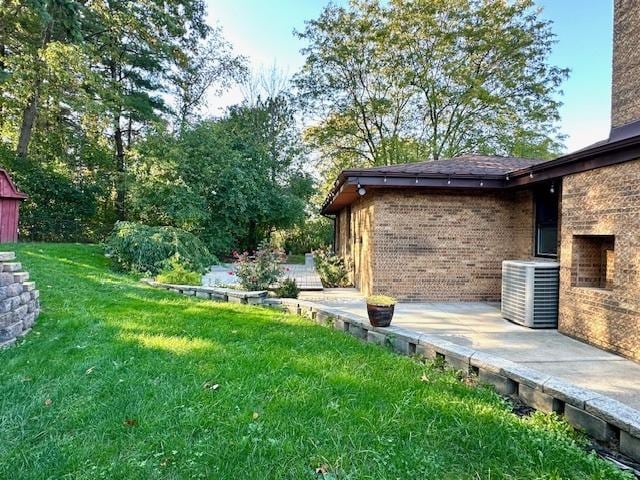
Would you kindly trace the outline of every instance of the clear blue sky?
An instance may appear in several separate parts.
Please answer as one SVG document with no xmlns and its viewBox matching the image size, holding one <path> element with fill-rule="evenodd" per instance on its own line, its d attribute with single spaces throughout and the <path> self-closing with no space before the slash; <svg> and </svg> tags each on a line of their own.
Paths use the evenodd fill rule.
<svg viewBox="0 0 640 480">
<path fill-rule="evenodd" d="M 612 28 L 612 0 L 536 0 L 543 9 L 543 16 L 553 21 L 553 28 L 558 41 L 551 58 L 552 64 L 571 69 L 570 77 L 564 84 L 561 130 L 568 136 L 566 143 L 569 151 L 575 150 L 607 136 L 610 124 L 611 54 Z M 292 35 L 294 29 L 302 30 L 305 20 L 315 18 L 329 1 L 323 0 L 208 0 L 210 23 L 222 26 L 226 38 L 232 42 L 236 51 L 248 57 L 253 68 L 267 68 L 274 65 L 292 75 L 302 65 L 303 59 L 298 50 L 304 45 Z M 236 89 L 219 98 L 210 100 L 210 112 L 217 115 L 223 108 L 240 100 L 240 92 Z M 335 3 L 347 3 L 341 0 Z"/>
</svg>

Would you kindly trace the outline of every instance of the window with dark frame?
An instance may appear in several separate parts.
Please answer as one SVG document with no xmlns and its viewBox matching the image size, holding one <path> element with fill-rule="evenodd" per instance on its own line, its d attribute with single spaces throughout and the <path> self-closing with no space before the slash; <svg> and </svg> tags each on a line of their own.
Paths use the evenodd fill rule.
<svg viewBox="0 0 640 480">
<path fill-rule="evenodd" d="M 558 237 L 558 195 L 547 188 L 538 191 L 535 195 L 535 255 L 539 257 L 548 257 L 553 258 L 557 257 Z"/>
</svg>

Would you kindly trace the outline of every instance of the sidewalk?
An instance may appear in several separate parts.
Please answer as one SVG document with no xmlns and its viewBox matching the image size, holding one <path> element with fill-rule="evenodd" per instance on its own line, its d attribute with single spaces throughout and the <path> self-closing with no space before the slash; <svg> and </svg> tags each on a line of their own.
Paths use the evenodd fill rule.
<svg viewBox="0 0 640 480">
<path fill-rule="evenodd" d="M 499 305 L 483 303 L 401 303 L 396 306 L 396 311 L 392 325 L 424 333 L 474 350 L 493 355 L 526 366 L 546 375 L 557 377 L 567 382 L 614 399 L 632 408 L 640 410 L 640 364 L 623 358 L 562 335 L 555 330 L 535 330 L 513 324 L 501 318 Z M 323 292 L 303 292 L 299 298 L 339 309 L 366 319 L 366 306 L 362 296 L 356 289 L 328 289 Z"/>
<path fill-rule="evenodd" d="M 298 287 L 301 291 L 318 290 L 322 290 L 322 283 L 313 263 L 302 264 L 283 264 L 284 276 L 295 279 Z M 203 276 L 202 281 L 203 286 L 219 286 L 232 287 L 239 284 L 239 280 L 235 273 L 235 266 L 232 264 L 223 264 L 210 267 L 210 271 Z"/>
</svg>

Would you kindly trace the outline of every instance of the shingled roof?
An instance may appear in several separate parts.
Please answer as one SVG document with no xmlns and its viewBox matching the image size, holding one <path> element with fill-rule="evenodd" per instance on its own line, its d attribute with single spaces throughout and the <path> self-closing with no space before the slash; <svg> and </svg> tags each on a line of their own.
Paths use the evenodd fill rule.
<svg viewBox="0 0 640 480">
<path fill-rule="evenodd" d="M 401 175 L 417 176 L 440 175 L 464 175 L 481 176 L 504 175 L 512 171 L 541 163 L 545 160 L 527 158 L 496 156 L 474 155 L 465 155 L 443 160 L 402 164 L 362 169 L 348 169 L 343 172 L 350 175 L 358 174 Z"/>
<path fill-rule="evenodd" d="M 572 153 L 567 154 L 550 161 L 515 157 L 472 155 L 465 155 L 443 160 L 386 166 L 363 169 L 351 169 L 342 171 L 336 180 L 322 207 L 322 214 L 333 214 L 373 189 L 384 188 L 409 188 L 468 189 L 477 190 L 518 188 L 542 182 L 550 182 L 575 173 L 634 160 L 640 158 L 640 120 L 612 129 L 608 139 Z"/>
</svg>

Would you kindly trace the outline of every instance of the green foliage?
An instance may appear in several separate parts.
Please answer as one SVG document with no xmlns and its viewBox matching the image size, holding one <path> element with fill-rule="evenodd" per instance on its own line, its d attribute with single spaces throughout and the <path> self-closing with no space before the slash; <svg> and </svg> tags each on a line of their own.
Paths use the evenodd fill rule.
<svg viewBox="0 0 640 480">
<path fill-rule="evenodd" d="M 174 257 L 169 261 L 170 267 L 161 271 L 156 277 L 156 281 L 160 283 L 179 285 L 201 285 L 201 279 L 202 277 L 200 273 L 188 270 Z"/>
<path fill-rule="evenodd" d="M 141 162 L 135 148 L 152 132 L 160 130 L 169 141 L 175 142 L 174 130 L 185 118 L 195 118 L 208 92 L 220 93 L 245 74 L 245 59 L 234 54 L 219 29 L 207 27 L 205 5 L 203 0 L 162 0 L 150 2 L 111 0 L 107 3 L 72 0 L 0 1 L 0 148 L 14 154 L 15 159 L 3 154 L 0 159 L 21 181 L 21 188 L 32 197 L 24 205 L 21 228 L 24 239 L 102 240 L 117 219 L 135 219 L 130 213 L 131 190 L 139 176 L 150 176 L 153 172 L 140 170 Z"/>
<path fill-rule="evenodd" d="M 325 217 L 316 216 L 314 217 L 307 217 L 303 223 L 295 225 L 289 229 L 276 231 L 272 235 L 273 243 L 289 253 L 298 254 L 308 253 L 325 247 L 331 244 L 333 240 L 333 222 Z"/>
<path fill-rule="evenodd" d="M 0 147 L 0 163 L 7 168 L 18 188 L 30 197 L 20 205 L 20 238 L 25 240 L 50 241 L 72 240 L 77 241 L 90 241 L 96 239 L 96 231 L 101 227 L 92 221 L 97 214 L 98 204 L 95 198 L 100 189 L 95 183 L 87 182 L 82 178 L 74 180 L 54 169 L 51 165 L 38 163 L 28 160 L 17 160 L 14 153 Z"/>
<path fill-rule="evenodd" d="M 452 372 L 439 370 L 299 317 L 270 309 L 200 300 L 146 287 L 129 276 L 110 272 L 100 249 L 92 245 L 20 244 L 11 247 L 41 289 L 42 313 L 32 331 L 14 347 L 1 350 L 0 390 L 3 402 L 0 436 L 0 478 L 15 480 L 52 479 L 183 479 L 216 478 L 249 480 L 276 479 L 514 479 L 629 480 L 633 477 L 585 450 L 571 436 L 545 424 L 513 415 L 503 400 L 489 389 L 469 387 Z M 314 474 L 316 467 L 328 474 Z"/>
<path fill-rule="evenodd" d="M 214 254 L 227 256 L 234 248 L 252 250 L 276 228 L 287 228 L 303 220 L 307 201 L 313 191 L 311 177 L 302 171 L 303 156 L 291 106 L 285 98 L 260 101 L 253 106 L 246 104 L 232 108 L 223 119 L 201 122 L 183 131 L 176 142 L 168 142 L 162 133 L 148 139 L 139 149 L 143 158 L 139 175 L 132 189 L 131 216 L 144 223 L 171 225 L 191 232 L 200 237 Z"/>
<path fill-rule="evenodd" d="M 119 268 L 127 271 L 151 274 L 155 274 L 169 268 L 177 262 L 190 271 L 203 273 L 213 264 L 217 262 L 216 258 L 210 254 L 208 250 L 196 236 L 177 228 L 166 226 L 154 227 L 132 222 L 117 222 L 112 232 L 105 242 L 105 252 Z"/>
<path fill-rule="evenodd" d="M 235 273 L 239 279 L 242 288 L 250 291 L 265 290 L 278 281 L 283 272 L 281 265 L 285 257 L 283 252 L 272 247 L 267 241 L 263 241 L 259 246 L 258 250 L 251 256 L 248 251 L 236 255 L 236 268 Z"/>
<path fill-rule="evenodd" d="M 471 152 L 490 154 L 520 154 L 546 157 L 562 148 L 562 137 L 558 134 L 559 88 L 569 71 L 548 64 L 555 38 L 550 22 L 542 19 L 533 0 L 506 2 L 502 0 L 477 1 L 473 0 L 394 0 L 389 2 L 373 1 L 349 2 L 345 7 L 330 4 L 297 35 L 308 43 L 303 52 L 307 58 L 295 81 L 302 103 L 320 120 L 306 132 L 308 140 L 321 152 L 324 175 L 332 179 L 340 169 L 445 158 Z"/>
<path fill-rule="evenodd" d="M 366 303 L 370 305 L 381 306 L 390 306 L 394 305 L 398 302 L 394 297 L 383 295 L 371 295 L 366 298 Z"/>
<path fill-rule="evenodd" d="M 287 278 L 281 281 L 275 292 L 278 297 L 283 298 L 298 298 L 300 291 L 294 278 Z"/>
<path fill-rule="evenodd" d="M 314 251 L 314 255 L 315 265 L 324 287 L 328 288 L 343 287 L 349 286 L 348 270 L 343 259 L 332 252 L 330 248 L 325 248 Z"/>
</svg>

